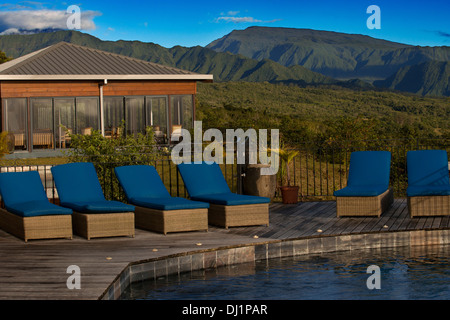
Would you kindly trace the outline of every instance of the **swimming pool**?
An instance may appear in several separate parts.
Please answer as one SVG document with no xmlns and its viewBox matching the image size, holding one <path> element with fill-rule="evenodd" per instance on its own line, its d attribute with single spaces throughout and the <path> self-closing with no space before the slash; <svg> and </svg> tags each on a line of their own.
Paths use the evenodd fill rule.
<svg viewBox="0 0 450 320">
<path fill-rule="evenodd" d="M 375 299 L 416 300 L 422 299 L 431 300 L 450 300 L 450 246 L 444 246 L 434 246 L 406 247 L 390 249 L 373 249 L 310 255 L 266 260 L 250 263 L 197 271 L 134 283 L 120 296 L 121 300 L 285 300 L 356 300 L 360 299 L 369 300 Z M 371 265 L 379 268 L 379 273 L 368 270 Z M 376 288 L 379 283 L 380 289 Z"/>
</svg>

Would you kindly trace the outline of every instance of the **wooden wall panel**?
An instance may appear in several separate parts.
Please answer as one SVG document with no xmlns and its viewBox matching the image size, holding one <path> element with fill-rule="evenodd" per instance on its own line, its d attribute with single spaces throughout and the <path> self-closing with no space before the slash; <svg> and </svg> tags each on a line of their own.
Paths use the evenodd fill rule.
<svg viewBox="0 0 450 320">
<path fill-rule="evenodd" d="M 26 97 L 64 97 L 87 96 L 99 96 L 99 87 L 100 81 L 7 81 L 1 81 L 0 86 L 1 98 Z M 196 94 L 196 81 L 108 81 L 104 88 L 104 96 L 113 96 L 115 95 L 122 96 L 143 95 Z"/>
<path fill-rule="evenodd" d="M 108 84 L 103 87 L 105 97 L 106 96 L 112 96 L 116 95 L 121 96 L 144 95 L 164 95 L 175 94 L 173 95 L 182 94 L 195 94 L 196 88 L 196 82 L 182 82 L 168 81 L 164 82 L 144 81 L 131 81 L 127 82 L 119 81 L 108 81 Z"/>
<path fill-rule="evenodd" d="M 94 82 L 80 81 L 60 81 L 56 82 L 44 81 L 1 81 L 1 88 L 2 98 L 25 97 L 62 97 L 85 96 L 99 96 L 99 90 L 98 83 Z"/>
</svg>

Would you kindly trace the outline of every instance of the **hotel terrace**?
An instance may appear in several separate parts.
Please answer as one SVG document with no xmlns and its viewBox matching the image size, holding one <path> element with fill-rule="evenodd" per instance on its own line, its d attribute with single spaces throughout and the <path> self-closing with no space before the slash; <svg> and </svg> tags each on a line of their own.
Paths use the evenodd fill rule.
<svg viewBox="0 0 450 320">
<path fill-rule="evenodd" d="M 350 174 L 352 159 L 348 171 L 341 163 L 341 157 L 333 158 L 322 172 L 322 162 L 307 161 L 315 158 L 303 150 L 294 160 L 294 168 L 305 168 L 306 179 L 294 174 L 294 184 L 301 186 L 296 202 L 288 204 L 274 201 L 264 204 L 264 219 L 240 225 L 223 226 L 212 220 L 208 209 L 208 231 L 173 232 L 165 234 L 131 226 L 132 236 L 104 237 L 88 240 L 78 234 L 61 239 L 33 239 L 25 241 L 10 231 L 14 222 L 26 220 L 0 209 L 0 222 L 0 300 L 26 299 L 73 300 L 119 299 L 126 289 L 136 282 L 195 271 L 197 275 L 217 267 L 241 264 L 247 273 L 254 273 L 255 262 L 294 256 L 353 251 L 367 249 L 381 251 L 390 248 L 402 247 L 408 249 L 412 256 L 424 256 L 432 247 L 450 245 L 450 187 L 447 156 L 448 144 L 440 145 L 441 150 L 424 150 L 432 147 L 416 144 L 406 165 L 406 147 L 390 147 L 390 156 L 386 151 L 363 153 L 354 158 L 356 171 Z M 15 155 L 57 154 L 61 149 L 70 148 L 70 140 L 65 129 L 74 133 L 85 134 L 97 129 L 106 137 L 113 137 L 124 119 L 127 134 L 143 132 L 146 126 L 152 126 L 160 140 L 167 141 L 172 133 L 181 127 L 191 129 L 195 116 L 194 99 L 197 81 L 213 81 L 212 75 L 202 75 L 118 55 L 65 43 L 61 43 L 0 65 L 0 85 L 2 130 L 14 134 Z M 13 188 L 0 184 L 2 190 L 14 191 L 16 200 L 21 204 L 24 192 L 31 184 L 17 182 L 21 177 L 15 173 L 36 170 L 45 177 L 42 185 L 55 197 L 53 173 L 57 168 L 34 168 L 30 166 L 22 171 L 16 168 L 3 180 L 20 187 Z M 187 181 L 209 192 L 220 182 L 220 174 L 209 180 L 213 188 L 201 180 L 213 175 L 192 173 L 178 179 L 178 170 L 165 175 L 177 182 L 167 188 L 171 196 L 182 196 Z M 82 275 L 80 289 L 72 289 L 68 287 L 69 266 L 78 266 Z M 368 181 L 372 183 L 380 179 L 385 182 L 381 190 L 379 182 L 374 184 L 381 195 L 368 196 L 361 194 Z M 406 189 L 414 179 L 407 178 L 405 167 L 415 180 L 429 180 L 430 185 L 419 185 L 409 196 Z M 140 191 L 148 184 L 157 185 L 139 175 L 129 184 Z M 249 215 L 259 215 L 263 210 L 249 210 L 245 208 L 233 214 L 238 218 L 246 220 Z M 242 174 L 233 165 L 231 169 L 232 182 L 230 188 L 234 191 Z M 404 175 L 405 180 L 390 181 L 389 170 L 392 166 L 392 176 Z M 326 183 L 316 188 L 316 178 L 326 174 Z M 329 201 L 306 201 L 309 196 L 317 200 L 322 195 Z M 231 192 L 224 195 L 232 201 L 235 197 Z M 345 160 L 350 151 L 340 150 Z M 100 225 L 101 230 L 110 228 L 110 224 Z M 69 172 L 65 181 L 73 182 Z M 224 205 L 226 214 L 232 210 Z M 312 189 L 308 179 L 314 179 Z M 394 168 L 390 158 L 397 161 Z M 355 261 L 362 265 L 368 261 Z M 430 194 L 430 190 L 441 194 Z"/>
<path fill-rule="evenodd" d="M 71 146 L 68 133 L 88 134 L 93 130 L 98 130 L 107 138 L 121 133 L 118 129 L 124 120 L 127 135 L 144 131 L 147 126 L 153 127 L 156 137 L 163 142 L 168 142 L 172 133 L 182 127 L 188 129 L 192 127 L 195 115 L 194 99 L 197 81 L 213 81 L 213 75 L 199 74 L 77 45 L 61 42 L 0 65 L 1 129 L 14 135 L 15 154 L 31 153 L 35 156 L 39 153 L 48 155 Z"/>
</svg>

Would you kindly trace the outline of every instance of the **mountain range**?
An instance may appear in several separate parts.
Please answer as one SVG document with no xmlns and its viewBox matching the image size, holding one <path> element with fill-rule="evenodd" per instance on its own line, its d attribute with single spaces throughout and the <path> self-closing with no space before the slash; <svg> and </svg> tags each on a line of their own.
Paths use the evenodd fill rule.
<svg viewBox="0 0 450 320">
<path fill-rule="evenodd" d="M 218 52 L 228 52 L 241 55 L 258 60 L 269 59 L 287 67 L 295 65 L 299 65 L 332 78 L 343 80 L 350 79 L 360 79 L 381 87 L 427 95 L 449 95 L 449 69 L 444 65 L 450 61 L 450 47 L 446 46 L 438 47 L 426 47 L 414 46 L 378 39 L 363 35 L 304 29 L 257 27 L 251 27 L 244 30 L 235 30 L 221 38 L 205 46 Z"/>
<path fill-rule="evenodd" d="M 59 31 L 26 35 L 0 35 L 0 49 L 9 56 L 15 58 L 57 43 L 63 41 L 124 55 L 200 73 L 213 74 L 215 81 L 241 81 L 283 83 L 293 83 L 300 86 L 313 85 L 335 85 L 356 88 L 380 88 L 410 92 L 423 95 L 450 96 L 449 76 L 450 47 L 418 47 L 372 38 L 367 36 L 305 29 L 251 27 L 244 30 L 236 30 L 225 36 L 212 42 L 206 46 L 164 48 L 158 44 L 136 41 L 104 41 L 90 35 L 77 31 Z"/>
</svg>

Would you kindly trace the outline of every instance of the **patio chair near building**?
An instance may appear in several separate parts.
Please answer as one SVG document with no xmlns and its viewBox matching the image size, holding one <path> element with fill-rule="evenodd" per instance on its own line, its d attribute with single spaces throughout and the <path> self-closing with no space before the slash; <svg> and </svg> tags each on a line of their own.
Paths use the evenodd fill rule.
<svg viewBox="0 0 450 320">
<path fill-rule="evenodd" d="M 89 162 L 84 163 L 72 163 L 56 166 L 51 169 L 60 201 L 61 206 L 69 208 L 73 210 L 73 222 L 74 232 L 79 235 L 88 239 L 99 237 L 128 236 L 134 237 L 135 233 L 134 220 L 134 206 L 115 201 L 106 200 L 97 175 L 94 165 Z"/>
<path fill-rule="evenodd" d="M 26 172 L 6 172 L 0 174 L 0 192 L 4 206 L 0 211 L 0 228 L 7 232 L 16 236 L 22 239 L 26 242 L 32 239 L 44 239 L 65 238 L 72 239 L 72 210 L 52 204 L 48 199 L 38 172 L 36 171 L 30 171 Z"/>
<path fill-rule="evenodd" d="M 178 197 L 172 197 L 164 185 L 155 167 L 148 165 L 134 165 L 130 166 L 115 167 L 115 173 L 124 192 L 127 198 L 128 202 L 135 206 L 135 224 L 137 228 L 154 231 L 166 234 L 170 232 L 174 232 L 208 230 L 208 212 L 209 204 L 204 202 L 194 201 Z"/>
<path fill-rule="evenodd" d="M 450 183 L 448 167 L 448 156 L 446 150 L 419 150 L 417 151 L 409 151 L 407 154 L 407 163 L 408 183 L 407 192 L 409 213 L 411 217 L 424 216 L 439 216 L 450 215 Z"/>
<path fill-rule="evenodd" d="M 390 175 L 391 153 L 387 151 L 359 151 L 351 153 L 348 178 L 346 187 L 333 193 L 336 198 L 337 214 L 338 217 L 347 216 L 375 216 L 379 217 L 393 202 L 393 190 L 389 187 Z"/>
<path fill-rule="evenodd" d="M 218 164 L 201 162 L 201 164 L 193 163 L 188 164 L 184 163 L 177 165 L 178 169 L 181 175 L 191 200 L 206 202 L 210 204 L 208 212 L 208 218 L 209 224 L 220 226 L 225 228 L 238 226 L 269 225 L 269 209 L 270 199 L 265 197 L 243 195 L 232 193 L 226 181 Z"/>
</svg>

